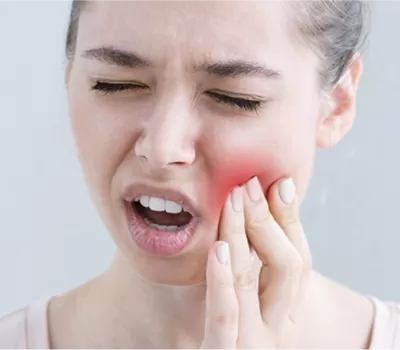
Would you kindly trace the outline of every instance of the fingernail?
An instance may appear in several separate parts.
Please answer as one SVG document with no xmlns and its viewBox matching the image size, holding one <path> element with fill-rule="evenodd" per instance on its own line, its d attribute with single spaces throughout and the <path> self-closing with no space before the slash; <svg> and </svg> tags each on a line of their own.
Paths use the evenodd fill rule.
<svg viewBox="0 0 400 350">
<path fill-rule="evenodd" d="M 257 202 L 261 197 L 261 189 L 260 184 L 257 177 L 254 177 L 248 181 L 246 185 L 247 192 L 249 196 L 252 201 Z"/>
<path fill-rule="evenodd" d="M 218 245 L 217 250 L 217 257 L 219 261 L 221 264 L 225 264 L 228 262 L 229 258 L 229 248 L 228 243 L 224 242 L 222 244 Z"/>
<path fill-rule="evenodd" d="M 230 197 L 231 197 L 231 201 L 232 207 L 234 211 L 239 213 L 243 211 L 243 188 L 241 187 L 235 187 L 232 191 Z"/>
<path fill-rule="evenodd" d="M 295 192 L 296 192 L 294 183 L 292 178 L 290 178 L 283 180 L 279 185 L 279 192 L 281 200 L 287 205 L 292 203 L 295 197 Z"/>
</svg>

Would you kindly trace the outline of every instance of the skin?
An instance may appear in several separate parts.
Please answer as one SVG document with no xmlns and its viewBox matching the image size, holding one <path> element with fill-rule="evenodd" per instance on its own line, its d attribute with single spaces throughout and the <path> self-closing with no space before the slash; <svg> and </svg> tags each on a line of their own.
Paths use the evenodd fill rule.
<svg viewBox="0 0 400 350">
<path fill-rule="evenodd" d="M 282 2 L 95 2 L 81 16 L 75 56 L 67 71 L 67 88 L 71 122 L 84 174 L 94 203 L 117 246 L 116 257 L 110 269 L 94 280 L 61 297 L 54 298 L 50 305 L 49 320 L 52 347 L 187 347 L 342 347 L 367 347 L 372 319 L 372 304 L 363 297 L 325 279 L 312 271 L 310 254 L 298 213 L 310 180 L 316 147 L 332 147 L 350 130 L 355 114 L 355 97 L 362 66 L 359 58 L 351 64 L 343 80 L 327 92 L 321 89 L 318 77 L 319 60 L 288 25 L 288 14 Z M 176 256 L 161 258 L 141 251 L 130 239 L 123 210 L 123 189 L 132 182 L 163 188 L 178 189 L 194 202 L 201 216 L 201 222 L 189 246 Z M 234 60 L 248 61 L 278 72 L 279 76 L 255 76 L 223 77 L 195 68 L 214 62 L 225 62 Z M 136 53 L 151 63 L 145 67 L 123 67 L 100 60 L 86 50 L 107 47 Z M 210 96 L 209 92 L 266 102 L 256 111 L 245 110 L 219 102 Z M 90 90 L 97 80 L 140 84 L 140 89 L 106 94 Z M 286 178 L 292 178 L 298 195 L 292 204 L 284 204 L 279 198 L 279 184 Z M 247 195 L 248 181 L 255 176 L 262 195 L 255 204 Z M 222 240 L 229 243 L 230 260 L 220 265 L 215 254 Z M 244 208 L 238 212 L 232 211 L 230 201 L 234 187 Z M 254 247 L 255 262 L 251 258 L 248 242 Z"/>
</svg>

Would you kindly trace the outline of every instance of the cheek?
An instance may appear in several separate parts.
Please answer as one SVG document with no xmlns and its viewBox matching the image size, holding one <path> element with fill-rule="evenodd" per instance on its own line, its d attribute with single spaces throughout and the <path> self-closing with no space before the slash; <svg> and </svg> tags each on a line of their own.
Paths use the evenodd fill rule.
<svg viewBox="0 0 400 350">
<path fill-rule="evenodd" d="M 282 165 L 278 164 L 274 156 L 261 151 L 252 151 L 232 154 L 226 157 L 226 161 L 219 162 L 218 170 L 215 170 L 213 177 L 211 179 L 212 186 L 208 187 L 211 189 L 207 196 L 209 200 L 209 207 L 214 213 L 220 211 L 230 191 L 236 186 L 243 185 L 254 176 L 258 176 L 262 184 L 263 188 L 269 187 L 272 182 L 281 176 L 282 172 Z"/>
<path fill-rule="evenodd" d="M 119 110 L 116 111 L 110 104 L 104 102 L 85 89 L 84 85 L 80 78 L 75 77 L 71 82 L 73 86 L 69 95 L 69 112 L 72 128 L 82 165 L 85 171 L 93 173 L 94 177 L 106 176 L 109 177 L 113 173 L 128 149 L 133 133 L 126 120 L 127 113 Z"/>
<path fill-rule="evenodd" d="M 219 213 L 230 192 L 235 186 L 243 185 L 250 179 L 255 176 L 259 178 L 265 194 L 272 184 L 283 177 L 293 177 L 299 192 L 304 192 L 312 167 L 315 149 L 315 143 L 311 129 L 289 128 L 280 127 L 268 134 L 259 135 L 259 132 L 247 133 L 255 136 L 244 141 L 234 143 L 226 141 L 225 148 L 221 143 L 212 149 L 219 149 L 218 155 L 214 154 L 212 160 L 213 164 L 206 197 L 210 214 Z M 243 141 L 243 131 L 240 136 Z"/>
<path fill-rule="evenodd" d="M 69 99 L 69 115 L 77 149 L 84 176 L 92 197 L 97 202 L 102 204 L 100 206 L 109 205 L 110 191 L 110 186 L 113 182 L 114 177 L 117 170 L 124 158 L 131 148 L 132 140 L 136 134 L 130 130 L 124 118 L 117 116 L 106 108 L 102 108 L 92 101 L 91 95 L 83 93 L 81 89 L 75 89 L 73 94 Z"/>
</svg>

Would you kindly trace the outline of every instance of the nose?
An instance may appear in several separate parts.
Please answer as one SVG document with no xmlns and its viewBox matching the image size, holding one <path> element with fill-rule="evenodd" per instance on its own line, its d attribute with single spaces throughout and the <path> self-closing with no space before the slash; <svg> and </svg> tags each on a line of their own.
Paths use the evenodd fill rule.
<svg viewBox="0 0 400 350">
<path fill-rule="evenodd" d="M 160 167 L 166 167 L 174 165 L 189 165 L 194 162 L 196 155 L 195 148 L 196 130 L 197 130 L 195 118 L 191 114 L 190 109 L 187 103 L 183 103 L 175 99 L 175 101 L 170 101 L 165 103 L 161 103 L 156 106 L 150 116 L 145 116 L 146 119 L 142 133 L 135 145 L 135 151 L 136 155 L 144 159 L 153 166 Z"/>
</svg>

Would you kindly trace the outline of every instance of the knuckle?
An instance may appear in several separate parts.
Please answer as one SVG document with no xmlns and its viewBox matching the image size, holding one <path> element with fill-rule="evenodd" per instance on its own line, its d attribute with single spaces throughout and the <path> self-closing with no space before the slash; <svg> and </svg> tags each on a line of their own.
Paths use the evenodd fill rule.
<svg viewBox="0 0 400 350">
<path fill-rule="evenodd" d="M 280 209 L 280 213 L 278 214 L 283 224 L 290 226 L 293 225 L 297 225 L 300 221 L 300 215 L 298 209 L 292 206 L 288 206 Z"/>
<path fill-rule="evenodd" d="M 289 265 L 289 269 L 293 271 L 295 273 L 302 273 L 304 265 L 301 256 L 296 252 L 292 254 L 288 264 Z"/>
<path fill-rule="evenodd" d="M 233 283 L 231 278 L 220 278 L 217 282 L 217 288 L 221 290 L 228 290 L 233 289 Z"/>
<path fill-rule="evenodd" d="M 300 274 L 302 273 L 304 266 L 303 261 L 300 255 L 297 251 L 293 250 L 293 251 L 289 253 L 284 255 L 281 260 L 281 264 L 279 264 L 278 269 L 283 273 L 290 273 L 291 275 Z"/>
<path fill-rule="evenodd" d="M 236 315 L 232 314 L 223 314 L 219 315 L 216 315 L 214 320 L 216 325 L 222 327 L 226 327 L 230 328 L 235 326 L 237 322 L 237 318 Z"/>
<path fill-rule="evenodd" d="M 226 313 L 215 314 L 213 322 L 217 327 L 222 327 L 234 330 L 236 328 L 238 321 L 238 316 L 236 312 L 228 312 Z"/>
<path fill-rule="evenodd" d="M 257 277 L 254 271 L 249 267 L 243 271 L 235 276 L 235 285 L 236 289 L 241 290 L 249 290 L 249 291 L 257 289 Z"/>
<path fill-rule="evenodd" d="M 265 226 L 273 220 L 272 213 L 268 210 L 264 210 L 261 212 L 262 211 L 257 211 L 252 218 L 249 223 L 249 229 L 255 231 L 259 230 L 261 228 L 265 228 Z"/>
<path fill-rule="evenodd" d="M 284 221 L 284 225 L 288 227 L 290 227 L 298 225 L 300 221 L 298 216 L 293 213 L 289 213 L 289 214 L 285 216 Z"/>
</svg>

